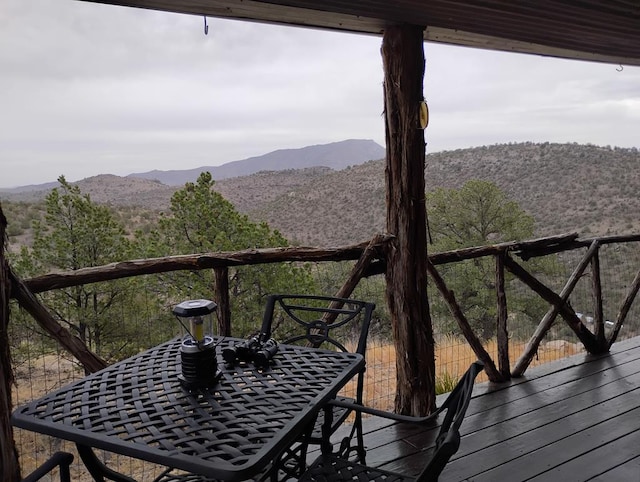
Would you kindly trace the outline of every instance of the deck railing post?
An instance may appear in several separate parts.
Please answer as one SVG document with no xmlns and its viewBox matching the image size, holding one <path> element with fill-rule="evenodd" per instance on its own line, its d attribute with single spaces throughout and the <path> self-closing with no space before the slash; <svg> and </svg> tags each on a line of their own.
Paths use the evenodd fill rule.
<svg viewBox="0 0 640 482">
<path fill-rule="evenodd" d="M 509 348 L 508 323 L 507 299 L 505 289 L 505 276 L 504 259 L 507 254 L 503 251 L 495 256 L 496 268 L 496 285 L 497 307 L 497 322 L 496 333 L 498 353 L 498 368 L 504 380 L 508 380 L 511 378 L 510 371 Z"/>
<path fill-rule="evenodd" d="M 214 283 L 214 298 L 218 306 L 217 314 L 218 320 L 218 334 L 221 336 L 231 336 L 231 314 L 229 288 L 228 267 L 218 267 L 213 269 L 215 282 Z"/>
<path fill-rule="evenodd" d="M 594 334 L 599 345 L 604 349 L 608 346 L 605 338 L 604 321 L 603 306 L 601 280 L 600 266 L 599 247 L 594 253 L 590 263 L 591 265 L 591 274 L 592 288 L 594 303 Z"/>
</svg>

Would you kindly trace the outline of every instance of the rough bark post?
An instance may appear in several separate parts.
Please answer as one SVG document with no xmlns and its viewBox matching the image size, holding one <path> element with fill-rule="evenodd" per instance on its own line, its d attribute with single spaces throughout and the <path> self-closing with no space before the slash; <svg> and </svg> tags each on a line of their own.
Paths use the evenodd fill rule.
<svg viewBox="0 0 640 482">
<path fill-rule="evenodd" d="M 425 190 L 424 170 L 425 166 L 425 151 L 424 132 L 420 129 L 419 115 L 420 103 L 423 99 L 424 58 L 423 41 L 423 27 L 403 25 L 385 27 L 381 50 L 384 69 L 384 107 L 385 111 L 387 232 L 396 237 L 389 244 L 387 253 L 386 292 L 391 318 L 396 348 L 397 387 L 395 410 L 399 413 L 418 415 L 429 414 L 435 407 L 435 361 L 433 333 L 427 295 L 427 270 Z"/>
<path fill-rule="evenodd" d="M 504 380 L 510 380 L 509 342 L 508 335 L 508 322 L 507 299 L 505 289 L 505 272 L 504 261 L 506 253 L 502 252 L 495 256 L 496 264 L 496 283 L 497 305 L 497 331 L 498 363 L 500 373 Z"/>
<path fill-rule="evenodd" d="M 14 381 L 10 355 L 8 331 L 9 319 L 9 302 L 11 285 L 8 264 L 5 258 L 6 229 L 7 221 L 0 206 L 0 480 L 10 482 L 17 482 L 20 478 L 20 470 L 10 417 L 13 408 L 11 390 Z"/>
<path fill-rule="evenodd" d="M 218 305 L 217 315 L 218 321 L 218 335 L 223 336 L 231 336 L 231 315 L 229 291 L 228 271 L 228 267 L 223 267 L 219 268 L 214 268 L 214 276 L 215 280 L 214 291 L 215 300 Z"/>
</svg>

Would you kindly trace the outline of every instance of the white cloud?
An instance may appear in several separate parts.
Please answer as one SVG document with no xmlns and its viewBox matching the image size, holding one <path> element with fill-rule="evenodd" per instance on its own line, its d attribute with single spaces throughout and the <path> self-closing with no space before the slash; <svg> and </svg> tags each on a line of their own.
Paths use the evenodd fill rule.
<svg viewBox="0 0 640 482">
<path fill-rule="evenodd" d="M 0 15 L 0 107 L 0 187 L 53 181 L 62 173 L 70 180 L 107 172 L 122 175 L 156 169 L 187 168 L 224 163 L 281 149 L 353 138 L 370 138 L 384 144 L 381 38 L 208 18 L 209 34 L 205 36 L 203 18 L 75 1 L 4 0 Z M 429 151 L 515 141 L 589 142 L 603 145 L 638 146 L 640 91 L 640 68 L 606 65 L 426 44 L 425 92 L 432 118 L 426 133 Z"/>
</svg>

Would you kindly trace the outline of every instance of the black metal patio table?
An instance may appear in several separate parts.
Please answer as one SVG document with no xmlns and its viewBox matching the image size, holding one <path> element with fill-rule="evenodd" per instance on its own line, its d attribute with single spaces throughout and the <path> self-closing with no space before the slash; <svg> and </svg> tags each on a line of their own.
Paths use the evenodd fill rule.
<svg viewBox="0 0 640 482">
<path fill-rule="evenodd" d="M 286 345 L 281 345 L 269 368 L 259 369 L 250 363 L 224 364 L 220 355 L 222 347 L 236 345 L 240 340 L 232 338 L 220 338 L 217 352 L 221 375 L 217 384 L 210 388 L 184 389 L 178 379 L 180 368 L 179 353 L 180 339 L 175 339 L 113 365 L 16 409 L 12 416 L 12 423 L 18 427 L 73 441 L 85 454 L 90 446 L 218 479 L 231 480 L 246 480 L 264 471 L 271 461 L 300 437 L 327 401 L 335 395 L 365 365 L 362 355 Z"/>
</svg>

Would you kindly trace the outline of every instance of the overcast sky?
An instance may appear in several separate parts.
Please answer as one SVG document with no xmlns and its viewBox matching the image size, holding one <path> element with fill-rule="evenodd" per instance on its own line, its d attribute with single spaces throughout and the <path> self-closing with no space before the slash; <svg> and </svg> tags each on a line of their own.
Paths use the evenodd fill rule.
<svg viewBox="0 0 640 482">
<path fill-rule="evenodd" d="M 381 38 L 208 18 L 209 33 L 204 35 L 204 18 L 66 0 L 1 0 L 0 11 L 0 188 L 54 181 L 61 174 L 71 181 L 103 173 L 121 175 L 152 170 L 186 169 L 209 165 L 217 165 L 277 150 L 356 138 L 371 139 L 383 145 Z M 432 118 L 425 134 L 428 152 L 508 142 L 572 142 L 640 148 L 640 68 L 554 59 L 426 43 L 425 94 Z"/>
</svg>

